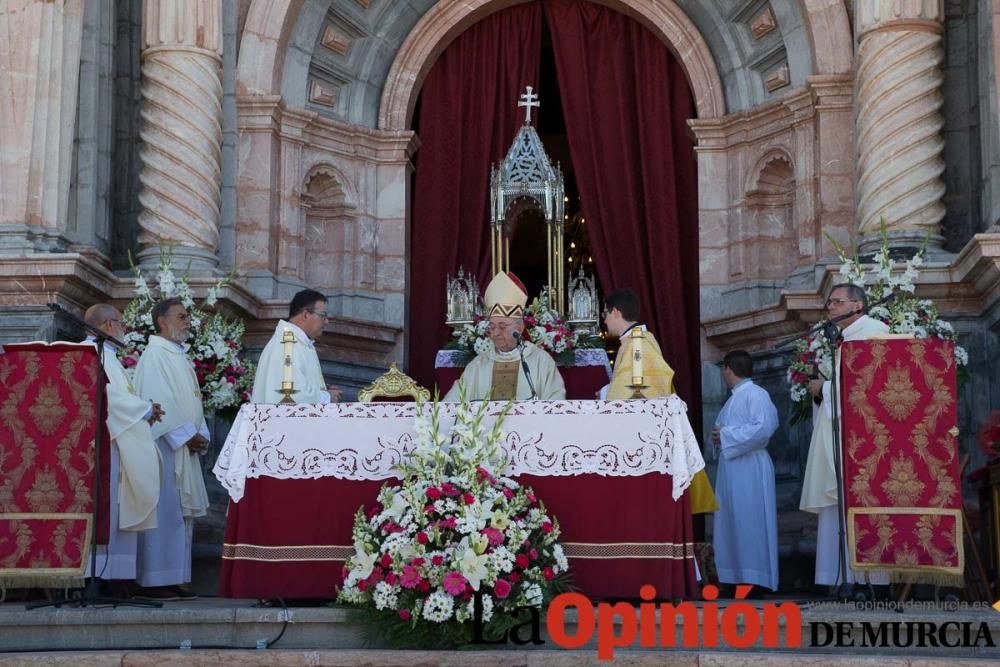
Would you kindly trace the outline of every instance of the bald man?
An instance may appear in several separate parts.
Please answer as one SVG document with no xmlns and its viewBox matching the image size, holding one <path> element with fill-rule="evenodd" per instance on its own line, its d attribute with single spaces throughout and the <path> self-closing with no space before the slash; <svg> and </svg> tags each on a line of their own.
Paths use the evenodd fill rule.
<svg viewBox="0 0 1000 667">
<path fill-rule="evenodd" d="M 156 505 L 160 491 L 160 464 L 158 452 L 150 427 L 164 415 L 160 406 L 143 400 L 137 395 L 112 346 L 104 342 L 103 364 L 107 379 L 108 432 L 112 440 L 110 463 L 110 533 L 108 547 L 98 546 L 96 573 L 98 577 L 107 580 L 135 580 L 137 568 L 137 532 L 156 528 Z M 121 312 L 109 304 L 96 304 L 87 310 L 84 320 L 91 326 L 119 340 L 125 335 Z M 87 341 L 96 343 L 96 336 L 88 336 Z"/>
</svg>

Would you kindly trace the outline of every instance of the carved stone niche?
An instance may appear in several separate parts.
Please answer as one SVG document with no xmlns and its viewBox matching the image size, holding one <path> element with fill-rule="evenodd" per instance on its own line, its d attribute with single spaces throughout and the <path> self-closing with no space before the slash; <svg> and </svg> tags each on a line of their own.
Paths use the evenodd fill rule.
<svg viewBox="0 0 1000 667">
<path fill-rule="evenodd" d="M 332 167 L 319 166 L 311 171 L 305 182 L 301 199 L 301 205 L 305 212 L 303 243 L 304 249 L 303 280 L 313 288 L 328 291 L 354 288 L 361 277 L 354 274 L 356 256 L 360 251 L 355 221 L 355 208 L 349 201 L 340 176 Z"/>
<path fill-rule="evenodd" d="M 747 280 L 782 280 L 797 267 L 798 254 L 794 223 L 795 210 L 795 179 L 794 168 L 790 158 L 782 152 L 774 152 L 764 157 L 758 164 L 755 177 L 751 179 L 752 187 L 745 195 L 745 221 L 742 243 L 733 248 L 738 255 L 733 263 Z"/>
</svg>

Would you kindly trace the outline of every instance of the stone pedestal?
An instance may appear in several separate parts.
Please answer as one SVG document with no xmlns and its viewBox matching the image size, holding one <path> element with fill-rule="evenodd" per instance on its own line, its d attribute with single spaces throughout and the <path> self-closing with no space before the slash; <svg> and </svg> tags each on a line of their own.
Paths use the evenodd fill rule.
<svg viewBox="0 0 1000 667">
<path fill-rule="evenodd" d="M 27 0 L 8 0 L 0 14 L 0 34 L 4 35 L 4 43 L 0 47 L 0 99 L 4 100 L 4 110 L 0 115 L 0 252 L 21 254 L 66 249 L 65 233 L 68 213 L 74 137 L 83 26 L 84 4 L 73 0 L 34 2 Z"/>
<path fill-rule="evenodd" d="M 858 216 L 860 251 L 864 253 L 877 248 L 881 221 L 884 220 L 894 246 L 920 246 L 929 235 L 932 248 L 941 248 L 944 242 L 939 225 L 945 214 L 943 173 L 945 168 L 942 105 L 943 20 L 944 14 L 941 0 L 927 0 L 904 2 L 897 0 L 868 0 L 856 4 L 855 18 L 858 36 L 856 144 L 858 148 Z"/>
<path fill-rule="evenodd" d="M 140 259 L 144 264 L 157 264 L 160 244 L 174 245 L 176 258 L 190 259 L 193 269 L 209 269 L 218 265 L 216 254 L 219 244 L 221 178 L 222 110 L 221 54 L 222 44 L 222 4 L 216 0 L 145 0 L 143 20 L 142 87 L 142 159 L 139 226 Z"/>
</svg>

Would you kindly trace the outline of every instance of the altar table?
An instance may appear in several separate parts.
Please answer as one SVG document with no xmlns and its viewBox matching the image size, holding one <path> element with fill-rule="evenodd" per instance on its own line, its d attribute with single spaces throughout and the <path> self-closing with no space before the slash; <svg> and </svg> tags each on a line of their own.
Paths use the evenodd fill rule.
<svg viewBox="0 0 1000 667">
<path fill-rule="evenodd" d="M 695 593 L 691 520 L 686 489 L 693 475 L 705 466 L 681 399 L 674 397 L 632 401 L 517 401 L 504 423 L 504 445 L 511 459 L 507 473 L 533 489 L 559 524 L 574 586 L 593 599 L 636 598 L 641 585 L 652 584 L 661 598 L 692 597 Z M 352 526 L 357 508 L 372 505 L 382 484 L 399 479 L 395 466 L 414 446 L 413 422 L 418 408 L 412 403 L 357 403 L 320 406 L 247 405 L 242 408 L 215 467 L 215 474 L 231 496 L 223 555 L 220 594 L 225 597 L 256 598 L 332 598 L 341 584 L 344 561 L 353 554 Z M 450 424 L 457 404 L 441 404 L 441 423 Z M 488 403 L 491 416 L 500 412 L 503 403 Z"/>
</svg>

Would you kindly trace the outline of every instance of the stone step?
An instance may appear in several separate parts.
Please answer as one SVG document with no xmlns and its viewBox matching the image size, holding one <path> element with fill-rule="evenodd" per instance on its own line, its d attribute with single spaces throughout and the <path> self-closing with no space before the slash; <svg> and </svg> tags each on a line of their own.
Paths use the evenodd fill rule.
<svg viewBox="0 0 1000 667">
<path fill-rule="evenodd" d="M 366 648 L 386 648 L 370 643 L 355 611 L 341 607 L 258 607 L 254 601 L 205 598 L 189 601 L 165 602 L 160 609 L 129 607 L 44 608 L 28 611 L 21 602 L 0 604 L 0 651 L 111 651 L 122 652 L 189 647 L 195 650 L 248 650 L 260 646 L 283 650 L 349 651 Z M 897 659 L 923 657 L 930 659 L 1000 659 L 1000 647 L 926 646 L 870 646 L 863 625 L 884 623 L 969 624 L 973 637 L 984 623 L 993 641 L 1000 645 L 1000 614 L 990 609 L 871 611 L 826 607 L 807 604 L 801 606 L 802 639 L 800 648 L 766 648 L 759 639 L 739 655 L 791 655 L 805 652 L 811 655 L 863 655 Z M 732 649 L 704 648 L 702 643 L 684 646 L 685 631 L 692 628 L 679 619 L 673 632 L 674 646 L 638 647 L 638 640 L 626 649 L 616 649 L 615 655 L 628 661 L 649 659 L 645 655 L 667 656 L 676 653 L 699 655 L 704 651 L 723 654 Z M 541 617 L 541 647 L 498 644 L 489 654 L 516 661 L 515 654 L 552 651 L 557 646 L 546 630 L 546 619 Z M 719 625 L 720 610 L 697 606 L 697 638 L 705 638 L 706 626 Z M 838 629 L 837 623 L 845 624 L 840 647 L 830 644 L 812 645 L 813 624 L 823 624 L 820 637 Z M 597 658 L 597 631 L 573 654 L 579 659 Z M 577 613 L 570 609 L 565 616 L 565 632 L 570 636 L 577 636 Z M 960 625 L 951 625 L 945 635 L 948 644 L 960 643 Z M 747 630 L 743 617 L 738 617 L 736 627 L 740 635 Z M 620 621 L 615 626 L 614 634 L 622 632 Z M 662 629 L 657 618 L 657 642 Z M 759 611 L 764 602 L 752 601 Z M 781 622 L 782 646 L 785 631 Z M 569 655 L 559 650 L 554 655 Z"/>
</svg>

